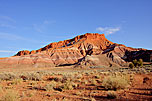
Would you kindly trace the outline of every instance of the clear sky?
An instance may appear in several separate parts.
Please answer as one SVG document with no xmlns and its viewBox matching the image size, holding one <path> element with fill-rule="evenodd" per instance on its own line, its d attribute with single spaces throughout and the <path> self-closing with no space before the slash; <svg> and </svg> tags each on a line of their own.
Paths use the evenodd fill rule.
<svg viewBox="0 0 152 101">
<path fill-rule="evenodd" d="M 132 47 L 141 48 L 152 49 L 152 0 L 0 0 L 0 57 L 5 57 L 14 55 L 17 51 L 22 50 L 33 50 L 38 49 L 52 42 L 61 41 L 67 39 L 72 38 L 78 35 L 88 33 L 105 33 L 107 38 L 111 41 L 128 46 Z"/>
</svg>

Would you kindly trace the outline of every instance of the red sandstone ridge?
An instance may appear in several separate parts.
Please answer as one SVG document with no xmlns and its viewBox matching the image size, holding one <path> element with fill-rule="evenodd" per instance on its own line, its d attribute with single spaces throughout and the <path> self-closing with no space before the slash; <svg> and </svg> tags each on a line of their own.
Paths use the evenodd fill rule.
<svg viewBox="0 0 152 101">
<path fill-rule="evenodd" d="M 139 49 L 138 49 L 127 47 L 123 45 L 114 43 L 110 41 L 105 38 L 104 34 L 92 33 L 85 33 L 87 34 L 76 36 L 75 38 L 67 40 L 51 43 L 48 45 L 44 47 L 37 50 L 29 51 L 28 50 L 20 51 L 13 57 L 9 57 L 4 59 L 0 59 L 1 66 L 7 66 L 4 64 L 8 64 L 12 66 L 24 66 L 22 65 L 29 66 L 33 66 L 38 67 L 38 66 L 42 67 L 49 66 L 59 66 L 70 65 L 75 64 L 83 66 L 100 65 L 110 66 L 115 65 L 120 65 L 122 66 L 126 64 L 127 62 L 128 57 L 126 53 L 129 52 L 135 51 L 139 51 Z"/>
<path fill-rule="evenodd" d="M 106 49 L 108 46 L 114 44 L 114 43 L 110 41 L 105 38 L 104 34 L 100 34 L 96 33 L 92 34 L 94 33 L 87 33 L 83 35 L 80 35 L 72 39 L 62 41 L 51 43 L 48 45 L 44 47 L 37 50 L 30 51 L 26 50 L 20 51 L 14 56 L 30 55 L 29 54 L 41 53 L 43 51 L 50 51 L 54 49 L 58 49 L 67 48 L 74 46 L 75 47 L 79 47 L 79 45 L 84 42 L 85 43 L 90 43 L 94 45 L 94 46 L 98 46 L 102 50 Z M 79 42 L 80 44 L 78 44 Z"/>
</svg>

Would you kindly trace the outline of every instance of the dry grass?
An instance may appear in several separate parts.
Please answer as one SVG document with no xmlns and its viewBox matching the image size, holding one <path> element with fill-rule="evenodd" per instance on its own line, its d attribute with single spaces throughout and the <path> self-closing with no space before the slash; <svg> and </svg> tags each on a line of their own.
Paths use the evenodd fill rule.
<svg viewBox="0 0 152 101">
<path fill-rule="evenodd" d="M 49 91 L 54 90 L 56 88 L 57 82 L 53 81 L 51 81 L 51 82 L 43 87 L 44 90 Z"/>
<path fill-rule="evenodd" d="M 68 90 L 73 90 L 75 88 L 73 87 L 74 85 L 72 82 L 68 81 L 64 84 L 63 89 Z"/>
<path fill-rule="evenodd" d="M 0 80 L 8 80 L 9 81 L 14 79 L 18 79 L 18 75 L 12 72 L 3 72 L 1 73 L 0 74 Z"/>
<path fill-rule="evenodd" d="M 110 76 L 105 78 L 104 79 L 102 85 L 103 87 L 104 85 L 105 89 L 109 90 L 113 90 L 124 89 L 127 87 L 128 87 L 129 84 L 127 79 L 125 77 L 117 76 Z"/>
<path fill-rule="evenodd" d="M 40 74 L 36 72 L 32 72 L 30 73 L 26 73 L 21 75 L 21 78 L 25 79 L 23 80 L 28 80 L 41 81 L 43 76 L 43 75 Z"/>
<path fill-rule="evenodd" d="M 37 98 L 37 95 L 41 100 L 43 99 L 52 101 L 52 99 L 60 100 L 63 100 L 63 96 L 67 96 L 66 97 L 69 101 L 78 99 L 82 100 L 83 97 L 87 98 L 88 101 L 95 101 L 97 95 L 98 96 L 104 96 L 106 101 L 108 97 L 109 98 L 119 98 L 119 94 L 115 96 L 115 93 L 107 91 L 105 90 L 114 90 L 124 89 L 128 86 L 130 81 L 134 81 L 134 75 L 131 74 L 131 72 L 126 72 L 123 69 L 120 73 L 118 70 L 114 71 L 112 70 L 108 72 L 103 72 L 100 70 L 77 70 L 73 69 L 69 70 L 64 70 L 64 69 L 56 71 L 51 71 L 51 69 L 47 71 L 42 70 L 42 71 L 19 72 L 2 72 L 0 73 L 0 77 L 2 84 L 2 88 L 0 85 L 0 92 L 2 91 L 4 94 L 3 98 L 2 96 L 3 100 L 7 97 L 11 99 L 16 98 L 14 97 L 8 97 L 9 95 L 6 96 L 5 94 L 7 91 L 7 89 L 14 90 L 18 89 L 20 93 L 20 95 L 23 90 L 26 93 L 21 95 L 25 96 L 24 97 L 20 97 L 21 100 L 28 100 Z M 116 91 L 116 94 L 119 92 L 124 91 L 122 90 L 121 91 Z M 33 93 L 34 90 L 37 93 Z M 15 95 L 14 96 L 19 96 L 17 95 L 19 94 Z M 105 89 L 103 87 L 104 85 Z M 12 85 L 7 85 L 10 84 Z M 92 92 L 91 94 L 89 93 Z M 8 101 L 10 100 L 5 100 Z M 59 95 L 59 99 L 58 98 Z M 18 101 L 18 97 L 17 98 Z"/>
<path fill-rule="evenodd" d="M 13 85 L 17 85 L 22 83 L 23 81 L 20 77 L 19 79 L 15 79 L 10 83 Z"/>
<path fill-rule="evenodd" d="M 11 90 L 7 90 L 6 94 L 2 97 L 1 101 L 19 101 L 19 96 L 17 91 Z"/>
</svg>

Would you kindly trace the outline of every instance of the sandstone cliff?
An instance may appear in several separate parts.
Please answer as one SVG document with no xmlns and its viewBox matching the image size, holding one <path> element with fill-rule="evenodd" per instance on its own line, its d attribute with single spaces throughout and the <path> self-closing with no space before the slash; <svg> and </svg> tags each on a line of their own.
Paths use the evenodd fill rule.
<svg viewBox="0 0 152 101">
<path fill-rule="evenodd" d="M 37 50 L 28 51 L 28 50 L 19 51 L 15 56 L 6 58 L 4 59 L 0 59 L 0 63 L 4 65 L 5 67 L 5 64 L 8 64 L 15 67 L 15 66 L 19 66 L 24 65 L 36 67 L 56 66 L 73 65 L 77 64 L 83 66 L 81 65 L 87 66 L 85 65 L 91 66 L 102 65 L 109 66 L 118 65 L 123 66 L 125 65 L 127 61 L 129 56 L 125 54 L 127 53 L 125 52 L 139 51 L 139 49 L 138 49 L 127 47 L 123 45 L 117 44 L 110 41 L 105 38 L 104 34 L 92 33 L 85 33 L 87 34 L 76 36 L 75 38 L 67 40 L 51 43 L 48 45 L 44 47 Z"/>
</svg>

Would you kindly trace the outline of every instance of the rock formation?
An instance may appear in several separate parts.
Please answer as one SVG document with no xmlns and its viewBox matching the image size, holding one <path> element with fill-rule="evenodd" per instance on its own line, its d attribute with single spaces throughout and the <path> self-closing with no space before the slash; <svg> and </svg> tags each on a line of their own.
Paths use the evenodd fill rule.
<svg viewBox="0 0 152 101">
<path fill-rule="evenodd" d="M 37 67 L 56 66 L 75 65 L 93 66 L 100 65 L 111 66 L 115 65 L 124 66 L 129 59 L 127 59 L 131 57 L 127 54 L 129 54 L 133 51 L 137 51 L 141 50 L 146 51 L 142 49 L 138 49 L 127 47 L 123 45 L 114 43 L 110 41 L 105 38 L 104 34 L 92 33 L 85 33 L 87 34 L 76 36 L 75 38 L 67 40 L 51 43 L 48 45 L 44 47 L 37 50 L 28 51 L 28 50 L 19 51 L 16 55 L 11 57 L 0 59 L 0 62 L 1 66 L 6 66 L 6 64 L 13 67 L 18 66 L 24 66 L 22 65 L 29 66 Z"/>
</svg>

